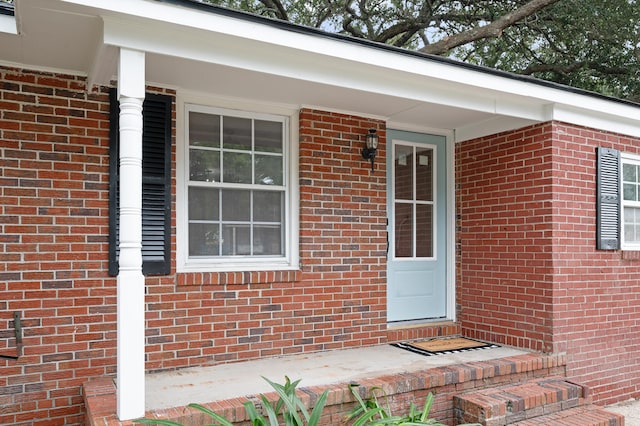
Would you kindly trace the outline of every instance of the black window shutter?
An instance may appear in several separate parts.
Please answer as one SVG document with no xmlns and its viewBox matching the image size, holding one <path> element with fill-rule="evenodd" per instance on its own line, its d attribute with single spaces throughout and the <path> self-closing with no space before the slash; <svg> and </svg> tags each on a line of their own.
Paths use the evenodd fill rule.
<svg viewBox="0 0 640 426">
<path fill-rule="evenodd" d="M 171 137 L 171 110 L 172 100 L 169 96 L 154 94 L 146 94 L 143 106 L 143 150 L 142 173 L 142 245 L 143 275 L 165 275 L 170 273 L 171 254 L 170 250 L 171 214 L 171 165 L 170 161 Z M 109 216 L 109 273 L 113 276 L 118 274 L 119 188 L 119 106 L 115 88 L 110 93 L 110 169 Z"/>
<path fill-rule="evenodd" d="M 605 148 L 597 148 L 597 190 L 596 209 L 597 207 L 596 227 L 597 249 L 606 250 L 616 250 L 620 248 L 620 229 L 621 225 L 620 204 L 620 154 L 617 150 Z"/>
</svg>

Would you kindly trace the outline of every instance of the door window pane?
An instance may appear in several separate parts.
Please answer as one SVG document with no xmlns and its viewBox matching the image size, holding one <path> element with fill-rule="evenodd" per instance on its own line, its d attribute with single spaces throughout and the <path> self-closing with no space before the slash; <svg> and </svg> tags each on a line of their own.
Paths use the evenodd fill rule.
<svg viewBox="0 0 640 426">
<path fill-rule="evenodd" d="M 395 198 L 401 200 L 413 200 L 413 185 L 414 181 L 413 168 L 413 146 L 395 145 L 395 156 L 394 169 L 395 177 Z"/>
<path fill-rule="evenodd" d="M 433 201 L 433 163 L 434 165 L 433 156 L 433 149 L 427 148 L 417 148 L 416 151 L 415 163 L 416 173 L 416 200 L 427 201 Z"/>
<path fill-rule="evenodd" d="M 433 242 L 434 237 L 433 232 L 433 205 L 416 205 L 416 257 L 433 257 Z"/>
<path fill-rule="evenodd" d="M 395 257 L 413 257 L 413 205 L 408 203 L 395 203 L 395 224 L 394 228 L 395 242 Z"/>
</svg>

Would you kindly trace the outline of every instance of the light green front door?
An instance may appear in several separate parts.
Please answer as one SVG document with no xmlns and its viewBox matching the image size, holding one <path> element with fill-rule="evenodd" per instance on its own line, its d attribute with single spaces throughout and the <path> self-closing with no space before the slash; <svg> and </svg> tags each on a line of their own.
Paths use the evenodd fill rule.
<svg viewBox="0 0 640 426">
<path fill-rule="evenodd" d="M 388 322 L 435 319 L 447 317 L 447 211 L 447 156 L 445 136 L 391 130 L 387 132 L 388 148 L 387 152 L 389 239 L 387 284 Z"/>
</svg>

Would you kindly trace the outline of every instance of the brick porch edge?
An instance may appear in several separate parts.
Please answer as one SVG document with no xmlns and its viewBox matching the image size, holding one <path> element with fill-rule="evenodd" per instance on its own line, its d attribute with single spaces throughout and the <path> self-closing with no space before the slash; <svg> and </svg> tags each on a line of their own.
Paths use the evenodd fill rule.
<svg viewBox="0 0 640 426">
<path fill-rule="evenodd" d="M 547 354 L 534 353 L 492 360 L 466 363 L 428 369 L 415 372 L 380 376 L 359 381 L 361 397 L 366 398 L 373 388 L 381 388 L 392 408 L 403 412 L 412 400 L 420 407 L 429 391 L 437 396 L 431 410 L 431 417 L 444 421 L 452 422 L 454 418 L 453 409 L 453 396 L 473 389 L 481 389 L 502 384 L 519 382 L 533 378 L 553 376 L 566 377 L 566 354 Z M 83 383 L 83 393 L 86 410 L 85 426 L 120 426 L 133 425 L 131 421 L 120 422 L 116 415 L 116 390 L 113 378 L 96 378 Z M 307 406 L 312 407 L 320 394 L 328 387 L 329 393 L 323 414 L 323 424 L 343 424 L 345 414 L 352 408 L 355 401 L 347 382 L 322 386 L 300 387 L 300 394 Z M 243 405 L 248 399 L 257 400 L 248 390 L 247 396 L 202 404 L 232 421 L 241 424 L 248 421 Z M 177 407 L 146 412 L 146 418 L 168 419 L 188 425 L 202 425 L 210 420 L 205 415 L 186 407 Z M 275 400 L 278 396 L 274 393 L 264 394 L 267 398 Z"/>
</svg>

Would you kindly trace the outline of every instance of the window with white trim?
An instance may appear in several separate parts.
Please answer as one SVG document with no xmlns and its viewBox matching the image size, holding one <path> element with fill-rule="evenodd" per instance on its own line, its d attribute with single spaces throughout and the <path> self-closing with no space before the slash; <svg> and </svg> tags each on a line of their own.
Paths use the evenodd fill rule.
<svg viewBox="0 0 640 426">
<path fill-rule="evenodd" d="M 184 225 L 178 248 L 182 255 L 183 264 L 178 266 L 178 270 L 224 271 L 289 269 L 297 266 L 296 227 L 297 210 L 294 204 L 294 178 L 290 160 L 291 144 L 291 116 L 257 113 L 187 104 L 184 109 L 183 184 L 179 185 L 185 192 L 180 198 L 184 205 L 178 207 Z"/>
<path fill-rule="evenodd" d="M 622 219 L 622 249 L 640 250 L 640 157 L 622 153 L 621 160 L 622 171 L 621 175 L 622 187 L 621 207 Z"/>
</svg>

